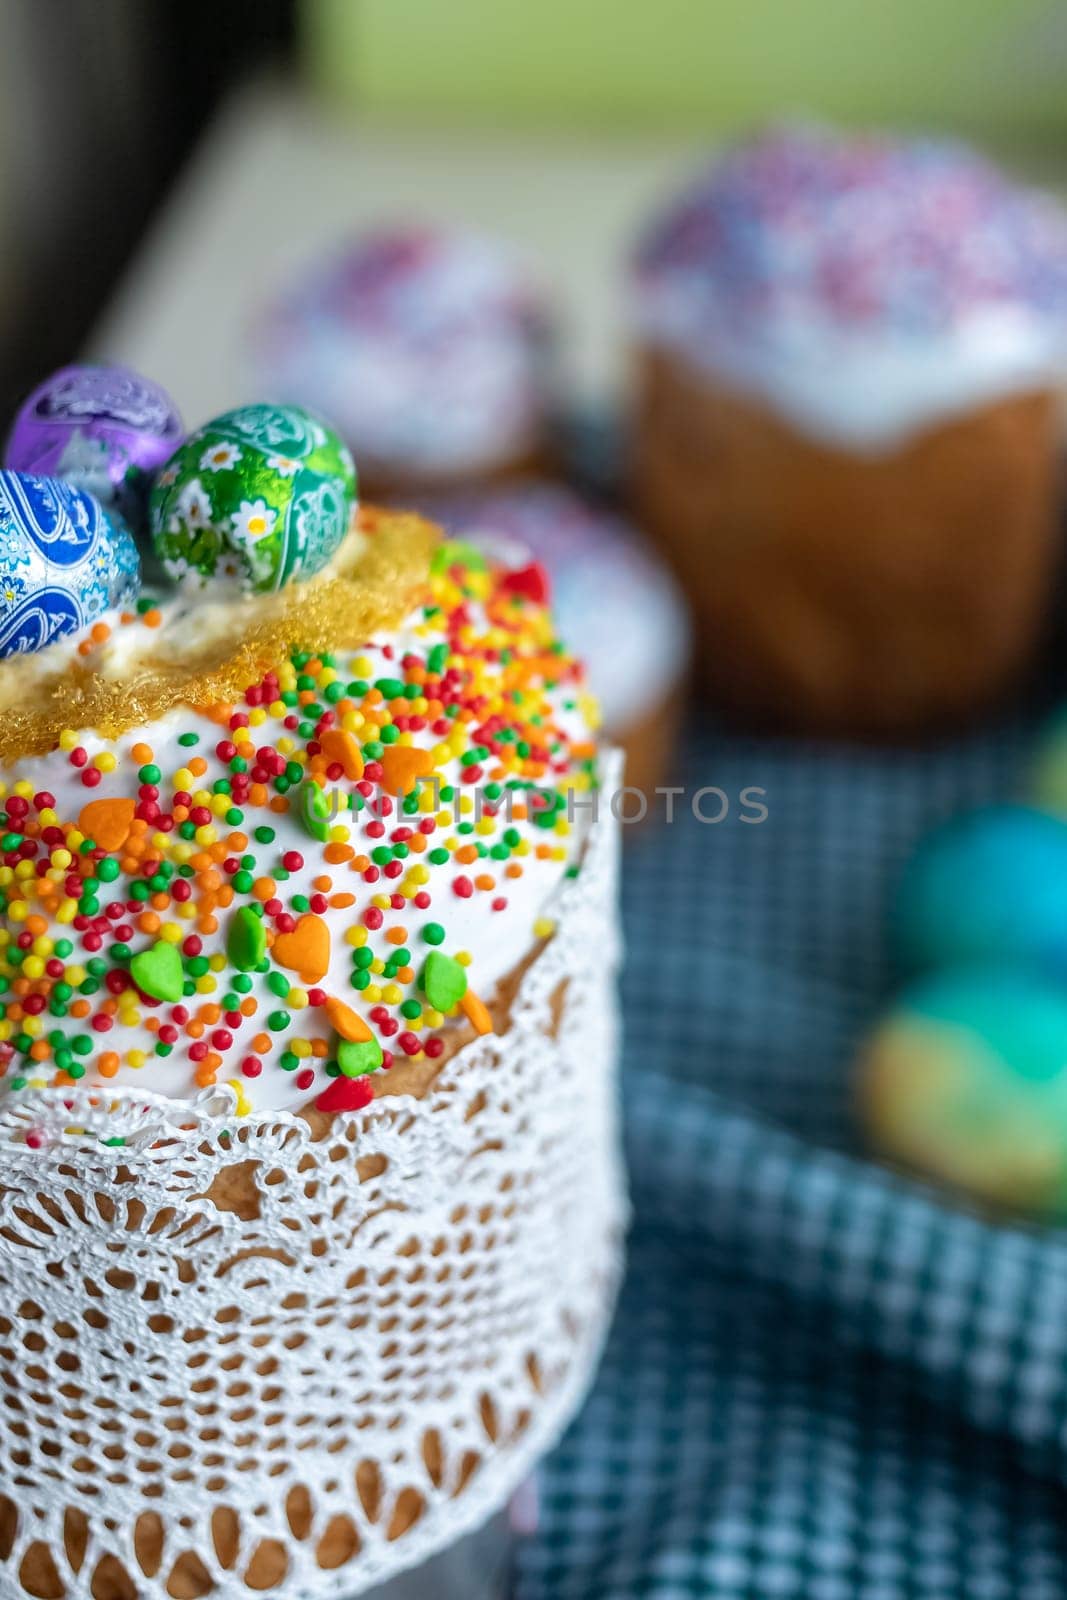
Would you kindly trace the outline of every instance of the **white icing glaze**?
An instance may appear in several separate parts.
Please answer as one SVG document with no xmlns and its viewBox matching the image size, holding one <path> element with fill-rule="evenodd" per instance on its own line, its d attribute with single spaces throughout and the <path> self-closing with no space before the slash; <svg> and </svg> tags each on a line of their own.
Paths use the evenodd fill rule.
<svg viewBox="0 0 1067 1600">
<path fill-rule="evenodd" d="M 724 325 L 713 341 L 693 342 L 684 305 L 674 296 L 648 296 L 637 311 L 637 326 L 641 337 L 672 352 L 714 380 L 724 381 L 769 403 L 797 427 L 815 437 L 859 451 L 889 448 L 923 428 L 1010 395 L 1059 386 L 1067 375 L 1067 349 L 1050 340 L 1047 323 L 1023 308 L 989 308 L 976 312 L 951 329 L 929 337 L 882 329 L 848 330 L 812 314 L 743 329 Z"/>
</svg>

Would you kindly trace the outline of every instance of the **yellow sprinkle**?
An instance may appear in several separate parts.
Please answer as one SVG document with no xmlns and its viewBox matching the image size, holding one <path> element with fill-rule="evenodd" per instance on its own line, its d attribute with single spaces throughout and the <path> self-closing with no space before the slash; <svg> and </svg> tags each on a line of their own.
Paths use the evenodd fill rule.
<svg viewBox="0 0 1067 1600">
<path fill-rule="evenodd" d="M 542 939 L 551 937 L 556 929 L 556 923 L 554 919 L 547 917 L 538 917 L 533 924 L 533 930 L 535 937 Z"/>
<path fill-rule="evenodd" d="M 206 974 L 196 980 L 196 992 L 203 994 L 209 994 L 214 992 L 217 988 L 217 983 L 215 978 L 209 974 Z"/>
<path fill-rule="evenodd" d="M 383 894 L 377 894 L 372 897 L 372 904 L 377 908 L 384 911 L 390 909 L 390 896 Z"/>
<path fill-rule="evenodd" d="M 71 898 L 67 898 L 62 901 L 56 913 L 57 921 L 62 924 L 68 924 L 72 922 L 77 914 L 77 901 Z"/>
<path fill-rule="evenodd" d="M 51 955 L 54 949 L 54 944 L 51 938 L 46 935 L 40 935 L 34 941 L 32 947 L 32 954 L 43 957 L 47 957 Z"/>
<path fill-rule="evenodd" d="M 52 851 L 50 858 L 51 865 L 58 868 L 65 868 L 69 866 L 73 858 L 69 851 L 62 847 L 58 847 Z"/>
<path fill-rule="evenodd" d="M 206 846 L 217 841 L 217 831 L 212 824 L 206 824 L 197 828 L 194 837 L 197 843 L 202 846 Z"/>
<path fill-rule="evenodd" d="M 382 995 L 381 988 L 377 985 L 373 984 L 369 984 L 363 992 L 364 999 L 368 1004 L 380 1002 Z"/>
<path fill-rule="evenodd" d="M 159 931 L 159 936 L 163 941 L 173 944 L 178 942 L 182 939 L 183 933 L 181 928 L 177 923 L 168 921 L 162 925 Z"/>
<path fill-rule="evenodd" d="M 109 751 L 103 751 L 96 754 L 93 758 L 93 766 L 98 770 L 105 773 L 109 773 L 115 770 L 117 763 L 115 755 Z"/>
<path fill-rule="evenodd" d="M 298 987 L 294 987 L 289 990 L 287 997 L 287 1003 L 293 1010 L 301 1010 L 307 1007 L 309 1002 L 307 991 Z"/>
<path fill-rule="evenodd" d="M 301 1058 L 305 1058 L 311 1055 L 312 1051 L 312 1047 L 310 1041 L 302 1038 L 298 1038 L 291 1041 L 290 1047 L 295 1055 Z"/>
<path fill-rule="evenodd" d="M 251 1103 L 245 1091 L 242 1080 L 234 1078 L 227 1081 L 229 1086 L 234 1090 L 236 1099 L 235 1109 L 237 1114 L 242 1116 L 248 1114 L 251 1109 Z"/>
<path fill-rule="evenodd" d="M 391 1005 L 399 1005 L 403 997 L 403 993 L 399 986 L 394 983 L 389 983 L 382 989 L 382 998 L 385 1003 Z"/>
<path fill-rule="evenodd" d="M 366 944 L 368 935 L 368 930 L 362 926 L 353 926 L 348 929 L 345 934 L 345 939 L 348 944 L 355 947 L 360 947 Z"/>
<path fill-rule="evenodd" d="M 464 966 L 470 966 L 473 957 L 469 951 L 464 950 L 457 953 L 455 958 L 458 963 Z"/>
<path fill-rule="evenodd" d="M 187 767 L 182 767 L 176 771 L 173 777 L 173 781 L 175 789 L 183 791 L 191 792 L 194 781 L 194 777 Z"/>
<path fill-rule="evenodd" d="M 41 957 L 34 955 L 28 955 L 22 963 L 22 971 L 27 978 L 36 979 L 44 975 L 45 964 Z"/>
<path fill-rule="evenodd" d="M 69 751 L 74 748 L 78 741 L 78 736 L 75 730 L 65 729 L 60 734 L 58 742 L 61 749 L 65 751 Z"/>
<path fill-rule="evenodd" d="M 13 786 L 13 793 L 21 798 L 30 799 L 34 792 L 33 785 L 27 780 L 23 779 L 15 782 Z"/>
<path fill-rule="evenodd" d="M 226 957 L 221 951 L 209 957 L 209 966 L 211 970 L 217 972 L 223 970 L 226 965 Z"/>
<path fill-rule="evenodd" d="M 147 1058 L 145 1052 L 139 1049 L 132 1049 L 126 1053 L 126 1060 L 129 1065 L 134 1068 L 139 1068 L 143 1067 Z"/>
</svg>

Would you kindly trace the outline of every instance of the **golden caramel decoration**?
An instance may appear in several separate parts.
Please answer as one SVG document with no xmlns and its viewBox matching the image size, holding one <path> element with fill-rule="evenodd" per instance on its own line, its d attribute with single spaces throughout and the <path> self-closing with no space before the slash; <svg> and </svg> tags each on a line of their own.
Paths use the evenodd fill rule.
<svg viewBox="0 0 1067 1600">
<path fill-rule="evenodd" d="M 108 738 L 151 723 L 179 704 L 201 709 L 228 703 L 294 650 L 321 652 L 360 647 L 376 633 L 398 626 L 424 595 L 438 530 L 419 516 L 360 507 L 347 538 L 328 567 L 306 582 L 292 584 L 275 594 L 218 600 L 208 586 L 201 597 L 183 595 L 168 604 L 186 607 L 173 626 L 153 630 L 136 623 L 116 630 L 112 643 L 81 659 L 65 641 L 38 655 L 12 657 L 0 664 L 0 759 L 9 760 L 53 749 L 63 729 L 95 729 Z M 136 627 L 136 649 L 117 658 L 114 644 Z"/>
</svg>

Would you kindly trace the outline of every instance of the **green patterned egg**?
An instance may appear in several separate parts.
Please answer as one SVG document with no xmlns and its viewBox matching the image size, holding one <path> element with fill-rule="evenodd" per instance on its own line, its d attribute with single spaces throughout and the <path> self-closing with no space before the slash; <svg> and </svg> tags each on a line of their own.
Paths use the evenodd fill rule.
<svg viewBox="0 0 1067 1600">
<path fill-rule="evenodd" d="M 158 476 L 151 496 L 150 513 L 154 546 L 168 573 L 175 579 L 229 577 L 255 592 L 274 592 L 294 578 L 310 576 L 326 565 L 346 534 L 356 499 L 356 474 L 351 454 L 333 431 L 302 408 L 286 405 L 254 404 L 226 412 L 189 435 Z"/>
</svg>

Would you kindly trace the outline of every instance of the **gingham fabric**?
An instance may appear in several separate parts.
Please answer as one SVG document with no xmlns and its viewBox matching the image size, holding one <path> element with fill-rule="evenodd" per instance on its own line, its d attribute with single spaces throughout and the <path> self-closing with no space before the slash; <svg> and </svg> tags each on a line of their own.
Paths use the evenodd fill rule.
<svg viewBox="0 0 1067 1600">
<path fill-rule="evenodd" d="M 1064 1600 L 1067 1580 L 1067 1234 L 995 1225 L 876 1165 L 855 1147 L 847 1068 L 856 1040 L 889 988 L 881 914 L 890 877 L 916 838 L 934 821 L 972 804 L 1010 795 L 1018 777 L 1026 730 L 1014 727 L 919 754 L 721 738 L 705 727 L 690 739 L 680 781 L 690 791 L 714 783 L 736 802 L 725 823 L 702 826 L 679 799 L 674 823 L 627 836 L 624 1106 L 635 1211 L 629 1271 L 606 1357 L 591 1400 L 543 1472 L 541 1530 L 519 1550 L 517 1600 Z M 738 821 L 736 798 L 747 785 L 762 786 L 769 815 L 759 826 Z"/>
</svg>

